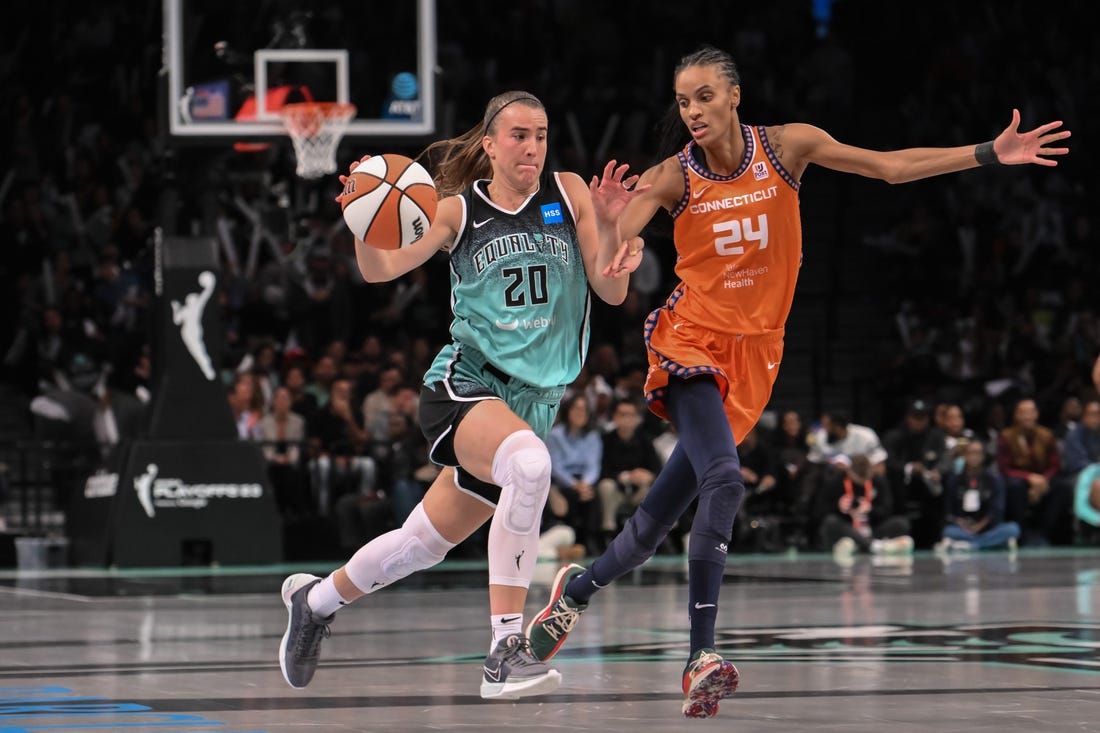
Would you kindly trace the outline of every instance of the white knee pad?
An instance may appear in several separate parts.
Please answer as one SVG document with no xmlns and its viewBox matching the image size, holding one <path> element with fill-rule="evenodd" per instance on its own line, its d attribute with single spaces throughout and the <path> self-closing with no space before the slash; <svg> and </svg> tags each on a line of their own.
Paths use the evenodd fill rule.
<svg viewBox="0 0 1100 733">
<path fill-rule="evenodd" d="M 508 436 L 499 446 L 493 459 L 492 476 L 495 483 L 501 487 L 501 495 L 496 511 L 502 518 L 505 529 L 520 535 L 525 535 L 538 527 L 550 485 L 551 471 L 551 459 L 545 444 L 531 430 L 522 430 Z"/>
<path fill-rule="evenodd" d="M 455 546 L 442 537 L 431 523 L 421 504 L 417 504 L 402 527 L 380 536 L 360 549 L 345 566 L 349 579 L 357 588 L 366 593 L 376 590 L 420 570 L 434 566 L 443 560 L 447 552 Z"/>
</svg>

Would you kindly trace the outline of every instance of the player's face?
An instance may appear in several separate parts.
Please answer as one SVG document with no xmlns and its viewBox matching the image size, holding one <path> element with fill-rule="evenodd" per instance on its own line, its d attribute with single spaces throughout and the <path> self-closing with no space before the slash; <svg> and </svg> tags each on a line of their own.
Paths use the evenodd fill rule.
<svg viewBox="0 0 1100 733">
<path fill-rule="evenodd" d="M 728 134 L 736 115 L 735 110 L 739 101 L 740 87 L 729 83 L 728 79 L 721 74 L 716 65 L 686 67 L 676 78 L 674 88 L 681 118 L 695 141 L 702 144 Z"/>
<path fill-rule="evenodd" d="M 520 104 L 512 104 L 502 109 L 494 122 L 495 129 L 492 135 L 485 138 L 484 147 L 491 161 L 494 177 L 503 177 L 519 190 L 526 191 L 535 189 L 544 166 L 547 152 L 547 117 L 544 110 L 530 107 Z"/>
</svg>

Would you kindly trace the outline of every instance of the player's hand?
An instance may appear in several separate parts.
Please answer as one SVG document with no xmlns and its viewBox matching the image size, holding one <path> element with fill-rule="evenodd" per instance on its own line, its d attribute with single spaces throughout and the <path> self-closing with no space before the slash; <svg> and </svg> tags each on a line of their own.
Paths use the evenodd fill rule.
<svg viewBox="0 0 1100 733">
<path fill-rule="evenodd" d="M 341 203 L 344 195 L 345 195 L 346 185 L 349 176 L 342 174 L 338 177 L 341 185 L 341 193 L 334 198 L 337 203 Z M 361 157 L 360 159 L 349 164 L 348 173 L 349 175 L 360 164 L 372 157 L 369 153 Z"/>
<path fill-rule="evenodd" d="M 1011 122 L 993 142 L 993 148 L 999 162 L 1005 165 L 1013 165 L 1030 163 L 1046 166 L 1057 166 L 1057 161 L 1043 156 L 1066 155 L 1069 151 L 1068 147 L 1047 147 L 1052 143 L 1069 138 L 1072 133 L 1068 130 L 1059 130 L 1063 123 L 1061 120 L 1047 123 L 1025 133 L 1019 133 L 1020 114 L 1018 109 L 1013 109 Z"/>
<path fill-rule="evenodd" d="M 642 255 L 645 245 L 641 237 L 635 237 L 630 240 L 624 240 L 618 249 L 612 261 L 603 271 L 604 277 L 620 277 L 631 273 L 636 270 L 642 260 Z"/>
<path fill-rule="evenodd" d="M 602 221 L 609 223 L 616 222 L 630 200 L 651 187 L 651 183 L 641 187 L 634 187 L 640 177 L 634 174 L 623 179 L 630 165 L 624 164 L 616 166 L 616 160 L 610 160 L 604 168 L 602 177 L 593 176 L 589 188 L 597 217 Z"/>
</svg>

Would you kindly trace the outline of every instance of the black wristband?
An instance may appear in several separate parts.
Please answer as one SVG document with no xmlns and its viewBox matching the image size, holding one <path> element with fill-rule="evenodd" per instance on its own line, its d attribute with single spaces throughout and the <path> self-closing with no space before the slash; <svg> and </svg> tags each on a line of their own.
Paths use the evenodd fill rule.
<svg viewBox="0 0 1100 733">
<path fill-rule="evenodd" d="M 989 165 L 1001 165 L 994 149 L 993 141 L 988 141 L 977 145 L 974 153 L 976 161 L 982 166 Z"/>
</svg>

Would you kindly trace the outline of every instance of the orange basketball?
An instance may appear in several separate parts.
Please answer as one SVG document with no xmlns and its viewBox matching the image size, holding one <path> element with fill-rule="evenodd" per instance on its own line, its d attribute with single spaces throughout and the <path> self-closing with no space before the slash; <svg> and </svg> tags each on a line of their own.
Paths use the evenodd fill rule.
<svg viewBox="0 0 1100 733">
<path fill-rule="evenodd" d="M 355 236 L 370 246 L 381 249 L 395 249 L 409 245 L 423 237 L 435 216 L 438 198 L 432 178 L 424 167 L 406 156 L 388 153 L 371 157 L 357 166 L 347 178 L 341 203 L 344 220 Z"/>
</svg>

